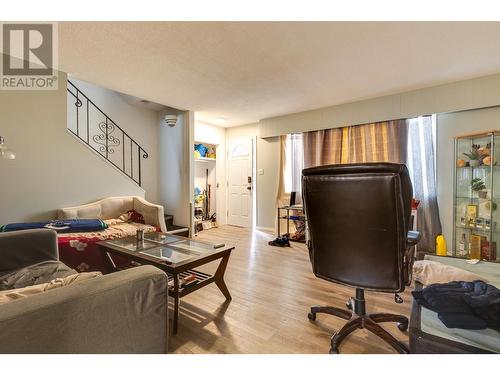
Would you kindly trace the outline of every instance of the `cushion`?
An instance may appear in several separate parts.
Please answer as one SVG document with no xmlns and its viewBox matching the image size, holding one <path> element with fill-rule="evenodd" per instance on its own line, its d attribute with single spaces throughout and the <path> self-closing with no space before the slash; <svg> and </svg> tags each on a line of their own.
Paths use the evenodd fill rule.
<svg viewBox="0 0 500 375">
<path fill-rule="evenodd" d="M 68 276 L 77 273 L 76 271 L 70 268 L 63 263 L 54 260 L 37 263 L 20 269 L 5 272 L 0 275 L 0 291 L 25 287 L 49 282 L 54 279 Z"/>
<path fill-rule="evenodd" d="M 0 291 L 0 304 L 27 297 L 72 284 L 78 282 L 79 282 L 103 275 L 99 272 L 90 272 L 88 273 L 77 273 L 67 276 L 63 278 L 57 278 L 49 282 L 25 287 L 21 288 L 3 291 Z"/>
<path fill-rule="evenodd" d="M 415 261 L 413 268 L 413 274 L 415 281 L 419 282 L 424 285 L 429 285 L 439 283 L 447 283 L 453 281 L 470 281 L 481 280 L 487 282 L 487 280 L 483 277 L 468 271 L 448 265 L 443 264 L 435 261 L 427 260 L 423 260 L 421 261 Z"/>
<path fill-rule="evenodd" d="M 140 223 L 144 224 L 145 222 L 143 215 L 138 212 L 134 210 L 130 210 L 125 213 L 121 215 L 120 215 L 118 219 L 122 220 L 125 222 L 131 221 L 133 222 Z"/>
</svg>

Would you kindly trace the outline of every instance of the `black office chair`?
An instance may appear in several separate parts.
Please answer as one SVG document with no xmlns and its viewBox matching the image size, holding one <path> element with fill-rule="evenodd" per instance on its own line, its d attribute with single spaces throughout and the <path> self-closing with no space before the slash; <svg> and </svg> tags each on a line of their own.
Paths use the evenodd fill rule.
<svg viewBox="0 0 500 375">
<path fill-rule="evenodd" d="M 384 340 L 400 353 L 409 353 L 408 348 L 397 340 L 377 323 L 397 321 L 399 330 L 404 331 L 408 329 L 408 319 L 401 315 L 380 313 L 366 314 L 364 289 L 395 294 L 395 301 L 401 304 L 402 300 L 397 293 L 402 292 L 411 281 L 411 270 L 413 263 L 413 250 L 420 237 L 419 232 L 409 232 L 409 224 L 411 213 L 412 187 L 406 165 L 386 163 L 368 163 L 324 166 L 304 169 L 302 174 L 303 204 L 308 223 L 310 238 L 308 243 L 313 271 L 317 277 L 356 288 L 356 295 L 347 302 L 348 310 L 327 306 L 313 306 L 309 314 L 309 319 L 315 321 L 317 313 L 325 313 L 339 317 L 348 321 L 340 330 L 332 336 L 330 353 L 339 353 L 339 345 L 351 333 L 359 328 L 366 328 Z"/>
</svg>

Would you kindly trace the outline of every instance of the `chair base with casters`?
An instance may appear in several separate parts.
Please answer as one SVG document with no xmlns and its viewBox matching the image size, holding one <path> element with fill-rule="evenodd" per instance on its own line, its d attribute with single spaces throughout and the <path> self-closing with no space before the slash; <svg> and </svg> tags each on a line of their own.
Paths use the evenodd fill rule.
<svg viewBox="0 0 500 375">
<path fill-rule="evenodd" d="M 340 345 L 345 338 L 357 329 L 367 329 L 382 339 L 393 347 L 398 353 L 405 354 L 409 354 L 409 349 L 395 338 L 378 323 L 387 322 L 396 322 L 400 331 L 406 331 L 409 325 L 408 318 L 402 315 L 383 313 L 366 314 L 366 302 L 364 298 L 364 289 L 360 288 L 356 288 L 356 297 L 351 299 L 347 305 L 350 310 L 346 310 L 329 306 L 312 306 L 308 318 L 312 321 L 316 321 L 316 313 L 324 313 L 339 317 L 348 321 L 341 329 L 332 336 L 331 343 L 330 354 L 338 354 Z"/>
</svg>

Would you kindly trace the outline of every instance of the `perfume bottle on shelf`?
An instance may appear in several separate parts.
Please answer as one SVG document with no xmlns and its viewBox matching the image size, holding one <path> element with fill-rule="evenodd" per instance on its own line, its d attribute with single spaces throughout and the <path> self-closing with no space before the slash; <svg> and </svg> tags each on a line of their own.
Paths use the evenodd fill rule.
<svg viewBox="0 0 500 375">
<path fill-rule="evenodd" d="M 469 237 L 469 258 L 472 259 L 480 259 L 481 247 L 481 236 L 473 234 L 472 233 Z"/>
</svg>

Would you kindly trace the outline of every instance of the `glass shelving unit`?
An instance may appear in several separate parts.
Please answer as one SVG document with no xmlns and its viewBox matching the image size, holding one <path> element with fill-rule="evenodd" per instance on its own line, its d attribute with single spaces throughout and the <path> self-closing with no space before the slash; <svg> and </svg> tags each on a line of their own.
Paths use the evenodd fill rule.
<svg viewBox="0 0 500 375">
<path fill-rule="evenodd" d="M 500 227 L 498 223 L 500 216 L 500 163 L 497 163 L 495 155 L 500 155 L 500 131 L 490 131 L 455 137 L 454 205 L 453 256 L 465 258 L 478 259 L 495 262 L 500 261 L 497 248 L 500 238 Z"/>
</svg>

